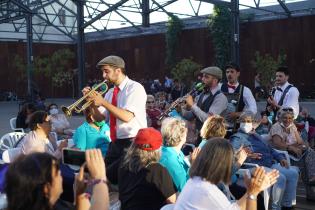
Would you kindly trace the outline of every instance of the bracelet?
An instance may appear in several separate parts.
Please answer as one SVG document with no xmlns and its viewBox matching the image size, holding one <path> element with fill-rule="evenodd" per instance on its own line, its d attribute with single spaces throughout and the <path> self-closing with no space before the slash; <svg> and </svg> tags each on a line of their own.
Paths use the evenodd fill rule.
<svg viewBox="0 0 315 210">
<path fill-rule="evenodd" d="M 247 194 L 247 199 L 252 200 L 257 200 L 257 196 L 256 196 L 252 194 Z"/>
<path fill-rule="evenodd" d="M 101 183 L 103 183 L 107 185 L 107 183 L 106 179 L 92 179 L 94 180 L 90 180 L 88 183 L 88 186 L 92 186 L 93 187 L 98 184 Z"/>
</svg>

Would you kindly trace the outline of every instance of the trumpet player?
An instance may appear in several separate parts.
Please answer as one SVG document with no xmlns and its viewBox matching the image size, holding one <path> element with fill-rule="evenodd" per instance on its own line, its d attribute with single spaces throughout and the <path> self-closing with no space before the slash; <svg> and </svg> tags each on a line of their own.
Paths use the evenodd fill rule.
<svg viewBox="0 0 315 210">
<path fill-rule="evenodd" d="M 195 99 L 190 95 L 187 96 L 186 101 L 186 110 L 182 110 L 182 114 L 184 118 L 189 119 L 196 118 L 196 128 L 199 132 L 203 124 L 208 117 L 215 114 L 220 115 L 227 107 L 228 102 L 226 97 L 221 91 L 219 86 L 219 82 L 222 78 L 222 70 L 215 66 L 211 66 L 213 67 L 208 67 L 201 70 L 202 76 L 202 81 L 205 85 L 204 89 L 201 94 L 195 97 Z M 198 145 L 201 141 L 200 135 L 197 140 L 196 145 Z"/>
<path fill-rule="evenodd" d="M 133 139 L 136 135 L 139 129 L 147 127 L 146 110 L 146 102 L 147 96 L 144 87 L 139 83 L 128 78 L 125 72 L 125 63 L 123 59 L 115 55 L 111 55 L 104 58 L 97 63 L 97 68 L 101 70 L 103 78 L 114 85 L 105 95 L 104 99 L 101 94 L 96 92 L 92 94 L 88 98 L 88 100 L 92 100 L 95 106 L 102 110 L 101 112 L 106 116 L 110 126 L 110 133 L 111 141 L 106 156 L 106 165 L 109 166 L 116 161 L 117 162 L 124 153 L 124 149 L 129 147 Z M 83 93 L 85 94 L 91 90 L 89 87 L 83 89 Z"/>
</svg>

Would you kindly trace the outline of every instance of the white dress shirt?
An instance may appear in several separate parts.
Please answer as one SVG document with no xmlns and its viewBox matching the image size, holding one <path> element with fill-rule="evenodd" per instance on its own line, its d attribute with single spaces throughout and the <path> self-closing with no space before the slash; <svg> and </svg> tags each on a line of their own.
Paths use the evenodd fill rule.
<svg viewBox="0 0 315 210">
<path fill-rule="evenodd" d="M 117 107 L 128 111 L 134 113 L 134 118 L 128 122 L 124 122 L 116 118 L 116 131 L 117 139 L 131 138 L 135 137 L 139 129 L 147 127 L 146 110 L 146 104 L 147 96 L 144 87 L 139 83 L 130 79 L 126 75 L 126 77 L 119 86 L 119 90 L 117 97 Z M 111 88 L 105 95 L 104 99 L 110 103 L 112 102 L 113 90 L 115 88 Z M 99 110 L 106 116 L 108 123 L 109 121 L 109 112 L 105 109 L 100 108 Z"/>
<path fill-rule="evenodd" d="M 189 179 L 179 196 L 177 200 L 175 205 L 174 210 L 212 210 L 210 209 L 217 210 L 238 210 L 240 209 L 239 205 L 235 202 L 231 203 L 227 198 L 217 186 L 205 180 L 203 180 L 199 177 L 194 177 Z"/>
<path fill-rule="evenodd" d="M 257 106 L 256 101 L 250 89 L 247 87 L 243 85 L 243 99 L 245 106 L 243 110 L 241 111 L 249 111 L 253 113 L 255 115 L 257 112 Z M 228 88 L 228 92 L 230 93 L 234 93 L 235 91 L 236 90 L 232 88 Z M 238 81 L 237 84 L 235 85 L 236 89 L 239 85 Z"/>
<path fill-rule="evenodd" d="M 283 103 L 281 107 L 285 107 L 285 108 L 289 107 L 293 108 L 294 112 L 294 118 L 298 118 L 297 117 L 299 113 L 299 100 L 298 102 L 299 96 L 299 92 L 297 88 L 293 86 L 293 87 L 290 88 L 284 98 Z M 283 85 L 278 87 L 283 91 L 276 90 L 274 96 L 274 100 L 278 103 L 280 100 L 283 93 L 283 92 L 290 83 L 287 82 Z"/>
</svg>

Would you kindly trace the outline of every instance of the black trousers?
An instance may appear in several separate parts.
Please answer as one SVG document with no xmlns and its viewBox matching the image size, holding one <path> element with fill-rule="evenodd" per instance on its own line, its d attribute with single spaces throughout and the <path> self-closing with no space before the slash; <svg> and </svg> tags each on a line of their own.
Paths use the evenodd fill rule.
<svg viewBox="0 0 315 210">
<path fill-rule="evenodd" d="M 106 169 L 106 173 L 108 178 L 111 183 L 116 184 L 117 184 L 118 180 L 118 171 L 121 160 L 123 160 L 124 156 L 132 142 L 133 138 L 127 138 L 125 139 L 118 139 L 114 142 L 110 142 L 108 150 L 105 159 Z"/>
</svg>

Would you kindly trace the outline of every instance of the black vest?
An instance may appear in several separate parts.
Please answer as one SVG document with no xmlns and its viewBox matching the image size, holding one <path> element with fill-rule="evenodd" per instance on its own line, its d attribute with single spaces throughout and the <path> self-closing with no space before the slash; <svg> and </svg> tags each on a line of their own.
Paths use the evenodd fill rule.
<svg viewBox="0 0 315 210">
<path fill-rule="evenodd" d="M 221 91 L 219 90 L 213 95 L 210 90 L 210 94 L 207 99 L 203 100 L 205 93 L 206 92 L 202 92 L 199 97 L 197 104 L 198 107 L 203 111 L 207 113 L 208 113 L 209 109 L 211 106 L 215 98 Z M 196 119 L 196 129 L 200 130 L 204 122 L 201 122 L 197 117 Z"/>
<path fill-rule="evenodd" d="M 236 111 L 238 112 L 242 112 L 245 106 L 245 104 L 243 99 L 244 85 L 241 92 L 241 86 L 243 86 L 239 84 L 237 88 L 235 89 L 234 93 L 231 93 L 234 94 L 240 94 L 239 100 L 237 104 L 237 108 Z M 221 87 L 221 91 L 226 95 L 228 99 L 229 100 L 230 97 L 227 96 L 230 95 L 232 94 L 230 93 L 229 94 L 227 83 L 223 83 Z M 230 101 L 227 102 L 231 103 L 230 102 Z"/>
</svg>

